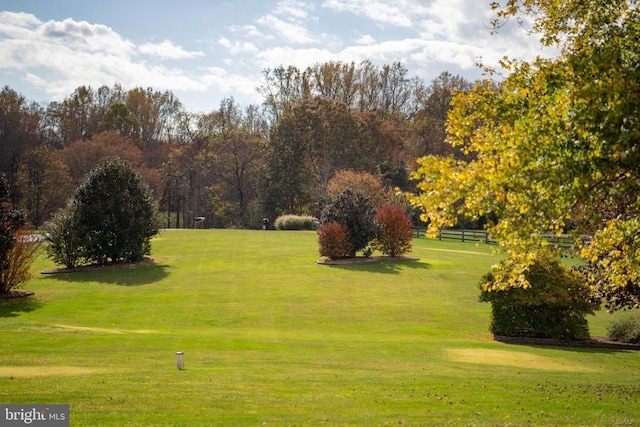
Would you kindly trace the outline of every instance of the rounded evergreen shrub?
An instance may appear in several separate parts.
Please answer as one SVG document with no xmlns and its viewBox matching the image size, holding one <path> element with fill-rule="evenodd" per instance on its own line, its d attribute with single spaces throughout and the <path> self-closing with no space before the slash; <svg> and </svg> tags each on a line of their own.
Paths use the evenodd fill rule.
<svg viewBox="0 0 640 427">
<path fill-rule="evenodd" d="M 296 215 L 284 215 L 277 217 L 274 223 L 275 230 L 318 230 L 318 219 L 312 216 Z"/>
<path fill-rule="evenodd" d="M 626 343 L 636 344 L 640 344 L 640 313 L 636 311 L 636 312 L 630 314 L 613 322 L 607 329 L 608 334 L 607 335 L 610 340 Z"/>
<path fill-rule="evenodd" d="M 492 309 L 490 331 L 497 335 L 520 337 L 547 338 L 567 340 L 589 339 L 589 331 L 586 315 L 593 314 L 599 308 L 590 299 L 590 289 L 584 284 L 583 275 L 562 266 L 558 260 L 544 255 L 538 258 L 526 273 L 527 278 L 531 286 L 527 288 L 508 288 L 504 290 L 495 290 L 503 288 L 496 283 L 492 272 L 485 275 L 481 282 L 481 301 L 491 303 Z"/>
<path fill-rule="evenodd" d="M 76 203 L 77 226 L 80 234 L 84 239 L 84 257 L 87 261 L 99 264 L 118 261 L 131 262 L 139 261 L 150 254 L 150 239 L 159 232 L 157 209 L 149 187 L 143 183 L 140 174 L 131 169 L 128 163 L 118 158 L 112 158 L 104 161 L 92 171 L 83 183 L 79 186 L 74 195 Z"/>
<path fill-rule="evenodd" d="M 50 245 L 47 254 L 57 263 L 73 266 L 80 262 L 103 264 L 111 262 L 134 262 L 142 260 L 151 250 L 150 239 L 158 233 L 159 226 L 156 206 L 148 186 L 142 182 L 140 175 L 130 168 L 128 164 L 117 157 L 105 160 L 89 174 L 85 180 L 76 190 L 64 213 L 59 214 L 48 228 Z"/>
</svg>

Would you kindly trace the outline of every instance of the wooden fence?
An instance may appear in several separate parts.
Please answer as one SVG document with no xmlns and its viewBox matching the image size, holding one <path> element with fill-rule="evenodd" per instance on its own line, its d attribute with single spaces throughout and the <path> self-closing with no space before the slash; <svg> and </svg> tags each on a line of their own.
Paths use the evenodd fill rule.
<svg viewBox="0 0 640 427">
<path fill-rule="evenodd" d="M 489 244 L 495 244 L 496 242 L 490 238 L 490 234 L 486 231 L 482 230 L 450 229 L 441 229 L 438 234 L 438 240 L 455 240 L 465 242 L 479 242 Z M 414 227 L 413 231 L 415 238 L 426 237 L 426 227 Z"/>
<path fill-rule="evenodd" d="M 438 234 L 438 240 L 453 240 L 465 242 L 477 242 L 487 244 L 498 244 L 491 236 L 489 232 L 482 230 L 450 229 L 441 229 Z M 577 249 L 575 237 L 565 234 L 562 235 L 548 234 L 541 235 L 548 241 L 550 245 L 556 247 L 564 249 L 573 250 Z M 413 231 L 415 238 L 426 237 L 426 227 L 414 227 Z M 579 244 L 584 246 L 591 241 L 591 236 L 585 235 L 578 236 Z"/>
</svg>

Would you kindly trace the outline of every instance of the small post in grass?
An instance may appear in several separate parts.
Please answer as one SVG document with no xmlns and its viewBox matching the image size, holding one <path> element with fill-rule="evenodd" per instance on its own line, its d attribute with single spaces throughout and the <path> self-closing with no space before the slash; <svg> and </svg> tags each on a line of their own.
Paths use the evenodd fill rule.
<svg viewBox="0 0 640 427">
<path fill-rule="evenodd" d="M 177 369 L 180 370 L 184 370 L 184 361 L 183 357 L 184 353 L 182 352 L 176 352 L 177 360 Z"/>
</svg>

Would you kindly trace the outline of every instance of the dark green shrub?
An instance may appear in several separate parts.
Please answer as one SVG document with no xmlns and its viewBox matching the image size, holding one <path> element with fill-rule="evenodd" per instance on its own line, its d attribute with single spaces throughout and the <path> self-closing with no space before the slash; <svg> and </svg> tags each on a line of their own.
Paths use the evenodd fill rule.
<svg viewBox="0 0 640 427">
<path fill-rule="evenodd" d="M 275 219 L 274 225 L 275 230 L 318 230 L 318 219 L 312 216 L 290 215 L 283 215 Z"/>
<path fill-rule="evenodd" d="M 640 313 L 636 311 L 636 312 L 630 314 L 613 322 L 607 329 L 608 333 L 608 338 L 614 341 L 636 344 L 640 344 Z"/>
<path fill-rule="evenodd" d="M 354 190 L 346 188 L 327 204 L 323 210 L 320 219 L 320 224 L 323 225 L 332 222 L 345 225 L 349 232 L 349 240 L 353 248 L 349 256 L 355 256 L 355 253 L 366 248 L 371 240 L 375 237 L 375 226 L 373 220 L 375 211 L 367 196 L 360 190 Z"/>
<path fill-rule="evenodd" d="M 84 239 L 84 258 L 89 262 L 100 264 L 117 261 L 132 262 L 139 261 L 150 253 L 150 240 L 159 230 L 157 209 L 148 186 L 142 183 L 140 175 L 131 169 L 127 163 L 116 157 L 103 162 L 93 170 L 76 191 L 74 197 L 76 204 L 77 230 Z"/>
<path fill-rule="evenodd" d="M 330 259 L 339 259 L 347 257 L 352 253 L 353 247 L 349 239 L 349 235 L 348 228 L 343 224 L 339 224 L 335 222 L 329 222 L 322 225 L 318 230 L 320 255 L 328 257 Z"/>
<path fill-rule="evenodd" d="M 496 335 L 577 340 L 590 338 L 586 315 L 593 314 L 598 307 L 590 301 L 590 292 L 581 274 L 566 268 L 560 264 L 558 260 L 545 256 L 540 256 L 525 274 L 531 286 L 527 288 L 509 288 L 505 290 L 494 290 L 502 288 L 495 281 L 493 274 L 489 272 L 481 282 L 481 301 L 491 303 L 492 310 L 490 331 Z"/>
<path fill-rule="evenodd" d="M 82 262 L 82 255 L 84 250 L 82 237 L 77 231 L 77 216 L 75 212 L 75 203 L 72 199 L 67 205 L 66 209 L 56 213 L 51 221 L 45 224 L 44 229 L 48 243 L 46 250 L 47 256 L 57 264 L 62 265 L 68 268 L 73 268 Z"/>
<path fill-rule="evenodd" d="M 159 227 L 157 209 L 148 186 L 142 183 L 140 175 L 131 169 L 127 163 L 117 158 L 112 158 L 104 161 L 92 171 L 82 184 L 77 188 L 66 212 L 59 215 L 51 225 L 49 238 L 50 242 L 49 256 L 57 261 L 71 267 L 81 260 L 88 263 L 104 264 L 110 262 L 134 262 L 142 259 L 150 253 L 150 240 L 158 231 Z"/>
</svg>

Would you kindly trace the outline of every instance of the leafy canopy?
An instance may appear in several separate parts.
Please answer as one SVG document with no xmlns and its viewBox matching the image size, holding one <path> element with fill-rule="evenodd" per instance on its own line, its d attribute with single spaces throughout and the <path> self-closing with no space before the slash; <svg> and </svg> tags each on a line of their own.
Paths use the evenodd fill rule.
<svg viewBox="0 0 640 427">
<path fill-rule="evenodd" d="M 543 43 L 560 46 L 560 56 L 552 59 L 539 58 L 531 63 L 504 60 L 504 65 L 512 72 L 500 85 L 488 80 L 477 83 L 472 92 L 455 96 L 449 118 L 449 142 L 471 156 L 469 162 L 431 156 L 422 158 L 414 177 L 419 179 L 420 194 L 413 196 L 412 202 L 424 209 L 423 219 L 430 221 L 430 232 L 454 224 L 459 214 L 474 217 L 485 215 L 498 219 L 487 226 L 507 252 L 508 262 L 494 271 L 494 286 L 501 288 L 529 286 L 525 274 L 548 243 L 541 233 L 561 233 L 571 227 L 579 206 L 583 218 L 591 219 L 588 229 L 597 231 L 591 244 L 582 250 L 593 271 L 588 277 L 590 284 L 608 298 L 612 308 L 638 305 L 640 298 L 637 285 L 640 280 L 640 197 L 640 11 L 635 2 L 618 0 L 610 1 L 509 0 L 504 5 L 493 3 L 500 19 L 527 14 L 534 18 L 534 30 L 541 31 Z M 626 298 L 619 298 L 621 289 Z"/>
</svg>

